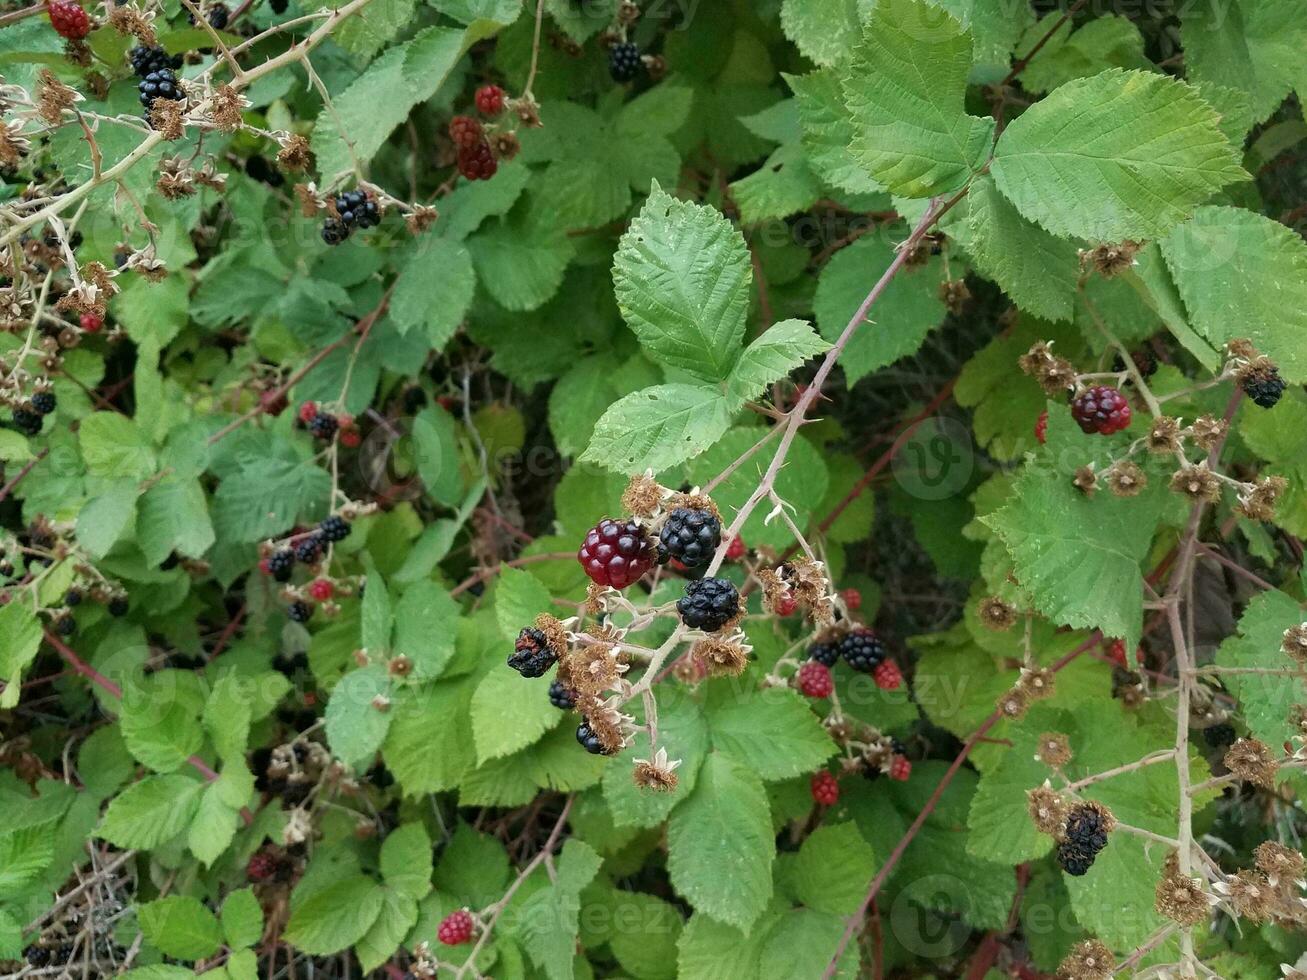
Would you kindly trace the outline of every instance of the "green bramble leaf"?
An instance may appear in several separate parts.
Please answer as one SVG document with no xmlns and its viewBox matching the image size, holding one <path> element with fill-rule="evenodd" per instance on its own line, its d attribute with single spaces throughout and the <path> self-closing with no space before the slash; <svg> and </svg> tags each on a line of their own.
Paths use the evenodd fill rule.
<svg viewBox="0 0 1307 980">
<path fill-rule="evenodd" d="M 740 403 L 759 396 L 768 385 L 787 376 L 811 357 L 829 350 L 831 345 L 816 334 L 806 321 L 791 319 L 774 324 L 747 346 L 732 371 L 727 383 L 728 396 Z"/>
<path fill-rule="evenodd" d="M 1298 602 L 1279 591 L 1267 591 L 1251 600 L 1239 621 L 1237 635 L 1227 638 L 1217 650 L 1216 665 L 1247 671 L 1263 670 L 1270 673 L 1232 673 L 1221 677 L 1222 683 L 1238 698 L 1251 734 L 1271 746 L 1279 746 L 1291 741 L 1299 732 L 1293 721 L 1294 705 L 1307 703 L 1307 684 L 1301 676 L 1278 676 L 1274 673 L 1292 665 L 1292 661 L 1281 647 L 1284 631 L 1298 625 L 1306 619 Z"/>
<path fill-rule="evenodd" d="M 205 785 L 186 776 L 173 774 L 147 777 L 129 787 L 111 802 L 95 833 L 100 837 L 121 848 L 151 848 L 170 840 L 186 829 L 199 804 L 199 796 Z"/>
<path fill-rule="evenodd" d="M 1307 246 L 1292 230 L 1275 221 L 1249 211 L 1227 207 L 1204 207 L 1160 241 L 1161 249 L 1194 328 L 1214 346 L 1221 347 L 1229 340 L 1246 337 L 1275 362 L 1282 376 L 1291 383 L 1307 382 Z"/>
<path fill-rule="evenodd" d="M 1198 3 L 1184 11 L 1181 21 L 1181 40 L 1184 46 L 1186 73 L 1197 84 L 1226 86 L 1245 92 L 1249 98 L 1254 122 L 1263 120 L 1273 112 L 1295 86 L 1302 88 L 1302 53 L 1307 34 L 1292 0 L 1235 0 L 1220 10 Z"/>
<path fill-rule="evenodd" d="M 304 952 L 314 955 L 331 955 L 349 947 L 364 937 L 382 912 L 385 905 L 385 888 L 365 875 L 351 874 L 317 888 L 301 900 L 292 893 L 291 913 L 284 935 L 285 940 Z"/>
<path fill-rule="evenodd" d="M 1022 87 L 1033 92 L 1047 92 L 1071 80 L 1094 75 L 1111 68 L 1144 69 L 1150 67 L 1144 53 L 1144 40 L 1138 27 L 1124 16 L 1105 15 L 1090 20 L 1078 27 L 1069 19 L 1056 28 L 1020 74 Z M 1057 22 L 1059 15 L 1055 13 L 1047 15 L 1027 30 L 1019 46 L 1020 50 L 1031 50 Z"/>
<path fill-rule="evenodd" d="M 853 153 L 864 163 L 873 177 L 892 193 L 913 199 L 957 191 L 986 162 L 993 139 L 994 120 L 967 115 L 963 101 L 973 57 L 971 38 L 951 14 L 922 0 L 879 0 L 849 61 L 840 71 L 844 94 L 854 125 Z"/>
<path fill-rule="evenodd" d="M 717 698 L 710 711 L 710 738 L 714 750 L 740 764 L 764 780 L 784 779 L 815 771 L 835 750 L 835 745 L 803 698 L 793 690 L 777 689 L 745 698 L 721 686 L 715 691 Z"/>
<path fill-rule="evenodd" d="M 772 894 L 771 867 L 775 850 L 767 800 L 758 776 L 720 752 L 708 753 L 692 795 L 673 811 L 668 827 L 668 869 L 673 887 L 698 910 L 723 923 L 747 930 L 761 916 Z"/>
<path fill-rule="evenodd" d="M 391 683 L 385 663 L 375 663 L 347 673 L 332 691 L 324 716 L 328 741 L 334 753 L 348 765 L 358 766 L 370 759 L 384 742 L 393 717 L 390 706 Z"/>
<path fill-rule="evenodd" d="M 217 917 L 196 898 L 178 895 L 161 898 L 140 906 L 137 911 L 137 917 L 147 941 L 168 956 L 186 960 L 197 960 L 212 955 L 224 941 Z"/>
<path fill-rule="evenodd" d="M 1223 187 L 1247 177 L 1219 126 L 1216 113 L 1186 84 L 1159 74 L 1116 69 L 1066 83 L 1006 127 L 995 149 L 992 171 L 998 187 L 1021 214 L 1059 236 L 1109 242 L 1160 237 L 1188 217 L 1197 206 Z"/>
<path fill-rule="evenodd" d="M 234 948 L 254 945 L 262 935 L 264 924 L 263 912 L 256 896 L 251 888 L 244 888 L 228 894 L 221 907 L 220 918 L 224 940 L 227 945 Z"/>
<path fill-rule="evenodd" d="M 20 683 L 23 672 L 36 656 L 42 639 L 42 630 L 40 622 L 34 613 L 25 603 L 11 602 L 0 609 L 0 677 L 5 683 L 5 689 L 0 694 L 0 708 L 12 708 L 19 703 Z"/>
<path fill-rule="evenodd" d="M 609 407 L 595 425 L 590 444 L 580 459 L 620 472 L 634 473 L 649 469 L 661 471 L 699 455 L 720 439 L 730 425 L 729 401 L 716 390 L 684 384 L 666 384 L 640 390 L 622 398 Z"/>
</svg>

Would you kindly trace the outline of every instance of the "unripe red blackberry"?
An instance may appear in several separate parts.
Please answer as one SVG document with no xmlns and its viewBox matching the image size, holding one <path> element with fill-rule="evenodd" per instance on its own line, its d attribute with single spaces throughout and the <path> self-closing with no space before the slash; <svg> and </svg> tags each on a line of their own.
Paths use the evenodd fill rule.
<svg viewBox="0 0 1307 980">
<path fill-rule="evenodd" d="M 903 679 L 900 668 L 893 659 L 886 659 L 873 670 L 873 679 L 879 689 L 886 690 L 896 690 L 902 685 Z"/>
<path fill-rule="evenodd" d="M 833 774 L 826 770 L 822 770 L 812 776 L 810 783 L 810 790 L 812 797 L 816 803 L 827 806 L 833 805 L 838 801 L 840 793 L 838 782 Z"/>
<path fill-rule="evenodd" d="M 70 40 L 81 40 L 91 31 L 91 24 L 88 14 L 76 0 L 50 0 L 48 7 L 49 19 L 56 32 L 63 37 Z"/>
<path fill-rule="evenodd" d="M 898 781 L 907 781 L 910 776 L 912 769 L 912 763 L 906 756 L 900 755 L 895 755 L 892 759 L 888 773 L 889 778 Z"/>
<path fill-rule="evenodd" d="M 466 943 L 472 939 L 475 929 L 475 923 L 469 912 L 465 910 L 458 910 L 445 917 L 438 926 L 437 937 L 440 942 L 445 945 L 458 945 Z"/>
<path fill-rule="evenodd" d="M 737 536 L 731 540 L 726 553 L 727 560 L 737 561 L 745 556 L 746 550 L 746 545 L 744 541 L 741 537 Z"/>
<path fill-rule="evenodd" d="M 103 319 L 99 316 L 93 313 L 81 313 L 79 320 L 81 328 L 84 332 L 91 333 L 99 332 L 103 326 Z"/>
<path fill-rule="evenodd" d="M 497 85 L 488 84 L 477 89 L 475 96 L 475 103 L 479 111 L 484 115 L 491 117 L 497 116 L 503 111 L 505 103 L 505 91 Z"/>
<path fill-rule="evenodd" d="M 829 668 L 824 664 L 811 660 L 801 665 L 796 675 L 799 689 L 804 696 L 816 699 L 829 698 L 834 688 L 832 676 Z"/>
<path fill-rule="evenodd" d="M 862 603 L 862 598 L 861 594 L 857 589 L 851 588 L 845 588 L 841 593 L 845 605 L 850 612 L 855 612 L 861 609 Z"/>
<path fill-rule="evenodd" d="M 598 584 L 623 589 L 634 583 L 655 565 L 654 550 L 642 529 L 634 521 L 620 522 L 605 518 L 590 531 L 578 552 L 578 559 L 589 578 Z"/>
<path fill-rule="evenodd" d="M 470 116 L 459 115 L 454 117 L 450 122 L 448 130 L 450 137 L 461 150 L 471 149 L 483 143 L 484 131 L 481 122 Z"/>
<path fill-rule="evenodd" d="M 253 882 L 264 882 L 274 877 L 278 869 L 278 862 L 275 856 L 267 851 L 258 851 L 251 856 L 247 864 L 246 873 L 249 880 Z"/>
<path fill-rule="evenodd" d="M 1072 415 L 1084 433 L 1109 435 L 1127 428 L 1131 419 L 1131 409 L 1126 399 L 1117 389 L 1107 386 L 1094 386 L 1076 397 L 1072 404 Z"/>
</svg>

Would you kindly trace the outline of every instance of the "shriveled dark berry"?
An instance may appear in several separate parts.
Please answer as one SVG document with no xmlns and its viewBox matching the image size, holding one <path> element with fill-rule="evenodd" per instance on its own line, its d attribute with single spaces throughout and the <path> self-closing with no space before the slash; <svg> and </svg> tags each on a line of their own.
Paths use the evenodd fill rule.
<svg viewBox="0 0 1307 980">
<path fill-rule="evenodd" d="M 39 434 L 43 426 L 43 417 L 37 413 L 20 408 L 15 408 L 12 414 L 13 424 L 23 433 L 30 436 Z"/>
<path fill-rule="evenodd" d="M 30 945 L 23 950 L 24 957 L 30 966 L 38 968 L 46 965 L 50 962 L 51 956 L 50 950 L 46 947 L 35 945 Z"/>
<path fill-rule="evenodd" d="M 305 623 L 310 619 L 313 610 L 311 605 L 305 602 L 296 600 L 287 607 L 287 615 L 293 621 L 299 623 Z"/>
<path fill-rule="evenodd" d="M 31 402 L 34 410 L 42 416 L 51 414 L 55 410 L 57 403 L 56 397 L 54 393 L 50 391 L 40 391 L 34 393 L 31 398 Z"/>
<path fill-rule="evenodd" d="M 1259 407 L 1268 409 L 1277 405 L 1287 385 L 1275 366 L 1268 365 L 1252 370 L 1242 378 L 1241 385 L 1244 392 Z"/>
<path fill-rule="evenodd" d="M 507 659 L 507 664 L 526 678 L 542 677 L 558 659 L 543 632 L 535 627 L 528 627 L 521 630 L 515 642 L 514 653 Z"/>
<path fill-rule="evenodd" d="M 80 589 L 76 587 L 70 587 L 66 592 L 64 596 L 64 605 L 71 607 L 78 606 L 83 601 L 84 595 Z"/>
<path fill-rule="evenodd" d="M 1082 804 L 1074 807 L 1068 813 L 1063 829 L 1063 838 L 1057 849 L 1057 861 L 1066 873 L 1075 876 L 1082 876 L 1089 870 L 1098 854 L 1107 844 L 1107 829 L 1103 813 L 1096 807 Z"/>
<path fill-rule="evenodd" d="M 340 244 L 348 238 L 351 229 L 342 222 L 336 219 L 329 218 L 325 221 L 321 230 L 321 236 L 324 242 L 329 245 L 335 245 Z"/>
<path fill-rule="evenodd" d="M 126 614 L 129 610 L 129 600 L 124 596 L 119 595 L 111 598 L 107 605 L 107 609 L 110 614 L 115 617 L 120 617 Z"/>
<path fill-rule="evenodd" d="M 722 578 L 706 578 L 687 583 L 684 595 L 677 602 L 677 609 L 683 623 L 692 628 L 710 632 L 719 630 L 739 613 L 740 607 L 739 595 L 735 585 L 730 580 Z"/>
<path fill-rule="evenodd" d="M 661 529 L 659 539 L 661 552 L 679 561 L 689 569 L 708 564 L 720 543 L 721 527 L 719 519 L 710 511 L 679 506 L 672 511 Z"/>
<path fill-rule="evenodd" d="M 1203 730 L 1203 738 L 1209 746 L 1214 748 L 1227 747 L 1233 745 L 1237 738 L 1237 733 L 1233 726 L 1226 723 L 1219 723 Z"/>
<path fill-rule="evenodd" d="M 70 614 L 64 614 L 57 617 L 54 622 L 55 629 L 61 636 L 70 636 L 76 632 L 76 621 Z"/>
<path fill-rule="evenodd" d="M 878 666 L 885 661 L 887 654 L 886 647 L 873 630 L 863 627 L 851 631 L 842 638 L 839 645 L 840 654 L 853 670 L 873 675 Z"/>
</svg>

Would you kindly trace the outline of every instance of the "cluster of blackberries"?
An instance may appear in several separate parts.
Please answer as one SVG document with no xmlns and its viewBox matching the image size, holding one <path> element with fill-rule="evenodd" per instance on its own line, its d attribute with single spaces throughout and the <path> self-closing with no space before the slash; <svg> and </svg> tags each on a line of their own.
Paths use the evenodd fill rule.
<svg viewBox="0 0 1307 980">
<path fill-rule="evenodd" d="M 1067 815 L 1063 830 L 1063 838 L 1057 847 L 1057 861 L 1065 872 L 1074 876 L 1082 876 L 1089 870 L 1098 854 L 1107 844 L 1107 829 L 1103 812 L 1096 807 L 1082 804 L 1072 808 Z"/>
<path fill-rule="evenodd" d="M 557 656 L 544 633 L 535 627 L 528 627 L 521 630 L 515 642 L 514 652 L 507 660 L 507 665 L 519 672 L 524 678 L 535 678 L 543 676 L 557 661 Z"/>
<path fill-rule="evenodd" d="M 31 436 L 37 435 L 43 427 L 44 416 L 48 415 L 54 412 L 57 406 L 57 400 L 53 392 L 47 390 L 34 392 L 29 400 L 30 408 L 22 407 L 13 409 L 12 418 L 14 427 L 24 434 Z"/>
<path fill-rule="evenodd" d="M 147 114 L 157 99 L 180 101 L 185 98 L 173 69 L 167 68 L 159 68 L 151 71 L 142 77 L 138 85 L 140 103 L 145 107 Z"/>
<path fill-rule="evenodd" d="M 72 953 L 72 945 L 67 942 L 51 946 L 33 944 L 26 947 L 23 952 L 24 957 L 31 967 L 36 968 L 61 965 L 67 963 Z"/>
<path fill-rule="evenodd" d="M 630 82 L 638 76 L 643 65 L 643 61 L 638 46 L 629 42 L 623 42 L 612 45 L 609 51 L 609 72 L 613 80 L 620 83 Z"/>
<path fill-rule="evenodd" d="M 331 441 L 339 432 L 341 445 L 352 448 L 360 444 L 361 438 L 358 428 L 353 418 L 348 415 L 338 415 L 321 409 L 312 401 L 306 401 L 301 406 L 298 413 L 298 419 L 314 437 L 323 441 Z"/>
<path fill-rule="evenodd" d="M 296 560 L 310 566 L 319 560 L 326 544 L 341 541 L 348 537 L 352 529 L 350 523 L 339 515 L 331 515 L 323 520 L 314 531 L 299 538 L 293 546 L 287 545 L 277 549 L 266 555 L 260 562 L 260 569 L 278 582 L 286 582 L 290 580 Z"/>
<path fill-rule="evenodd" d="M 713 577 L 687 583 L 684 594 L 677 602 L 677 610 L 685 626 L 709 632 L 716 632 L 737 616 L 740 611 L 740 597 L 735 585 L 729 579 Z"/>
<path fill-rule="evenodd" d="M 321 233 L 323 241 L 329 245 L 336 245 L 345 241 L 356 227 L 363 229 L 375 226 L 380 223 L 380 213 L 377 203 L 364 192 L 356 190 L 346 192 L 336 197 L 333 203 L 336 216 L 325 221 Z"/>
<path fill-rule="evenodd" d="M 1072 416 L 1085 434 L 1098 434 L 1109 435 L 1127 428 L 1130 424 L 1132 412 L 1129 403 L 1119 390 L 1108 386 L 1094 386 L 1077 396 L 1072 403 Z"/>
<path fill-rule="evenodd" d="M 673 510 L 664 523 L 659 536 L 658 560 L 663 563 L 673 558 L 687 568 L 692 569 L 708 564 L 720 543 L 721 537 L 721 527 L 719 519 L 710 511 L 679 506 Z"/>
<path fill-rule="evenodd" d="M 1260 407 L 1268 409 L 1274 407 L 1280 399 L 1287 384 L 1273 364 L 1252 369 L 1242 376 L 1240 380 L 1242 389 L 1251 400 Z"/>
<path fill-rule="evenodd" d="M 174 72 L 181 67 L 183 58 L 179 55 L 171 56 L 161 47 L 155 46 L 137 45 L 129 51 L 128 56 L 133 72 L 138 78 L 143 79 L 151 73 L 165 70 Z"/>
<path fill-rule="evenodd" d="M 597 584 L 621 590 L 634 583 L 655 565 L 654 550 L 643 530 L 633 521 L 620 522 L 605 518 L 589 531 L 578 553 L 578 559 L 589 578 Z"/>
</svg>

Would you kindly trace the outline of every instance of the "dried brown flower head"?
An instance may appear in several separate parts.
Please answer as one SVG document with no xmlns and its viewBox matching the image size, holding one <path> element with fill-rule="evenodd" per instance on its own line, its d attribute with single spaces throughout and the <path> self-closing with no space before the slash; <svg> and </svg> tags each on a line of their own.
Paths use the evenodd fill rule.
<svg viewBox="0 0 1307 980">
<path fill-rule="evenodd" d="M 627 740 L 627 730 L 630 726 L 630 718 L 619 711 L 615 699 L 604 701 L 592 695 L 578 694 L 576 706 L 599 741 L 606 754 L 615 754 L 625 747 Z"/>
<path fill-rule="evenodd" d="M 1278 767 L 1270 748 L 1258 739 L 1239 739 L 1228 749 L 1224 758 L 1224 764 L 1230 772 L 1241 779 L 1266 788 L 1274 788 Z"/>
<path fill-rule="evenodd" d="M 660 747 L 651 759 L 635 759 L 633 767 L 633 779 L 637 787 L 658 792 L 670 792 L 675 790 L 678 784 L 678 777 L 675 770 L 681 765 L 681 760 L 669 760 L 666 749 Z"/>
<path fill-rule="evenodd" d="M 945 305 L 949 312 L 955 316 L 961 314 L 967 302 L 972 297 L 970 291 L 963 279 L 949 279 L 940 283 L 938 294 L 940 299 Z"/>
<path fill-rule="evenodd" d="M 1054 836 L 1060 833 L 1065 821 L 1068 805 L 1064 798 L 1045 783 L 1045 785 L 1027 791 L 1028 812 L 1033 824 L 1040 833 Z"/>
<path fill-rule="evenodd" d="M 1120 460 L 1112 464 L 1104 475 L 1107 481 L 1109 489 L 1113 495 L 1124 498 L 1133 497 L 1142 492 L 1147 487 L 1147 477 L 1143 470 L 1136 464 L 1128 460 Z"/>
<path fill-rule="evenodd" d="M 430 229 L 438 221 L 439 213 L 436 208 L 423 205 L 416 205 L 405 217 L 406 226 L 411 235 L 419 235 Z"/>
<path fill-rule="evenodd" d="M 1055 676 L 1052 670 L 1045 668 L 1023 668 L 1015 689 L 1020 691 L 1031 701 L 1041 700 L 1053 697 L 1055 693 Z"/>
<path fill-rule="evenodd" d="M 1072 483 L 1078 489 L 1087 497 L 1091 497 L 1096 492 L 1098 485 L 1098 479 L 1092 465 L 1083 465 L 1076 470 Z"/>
<path fill-rule="evenodd" d="M 1255 923 L 1266 921 L 1270 916 L 1275 896 L 1274 890 L 1264 875 L 1258 872 L 1249 870 L 1241 870 L 1227 881 L 1214 883 L 1213 889 L 1225 896 L 1236 914 Z"/>
<path fill-rule="evenodd" d="M 1284 631 L 1282 642 L 1282 650 L 1300 664 L 1307 666 L 1307 622 L 1289 628 Z"/>
<path fill-rule="evenodd" d="M 1059 768 L 1070 762 L 1073 756 L 1068 735 L 1052 732 L 1044 732 L 1039 735 L 1037 743 L 1036 759 L 1053 768 Z"/>
<path fill-rule="evenodd" d="M 1146 439 L 1146 446 L 1151 453 L 1158 454 L 1169 454 L 1177 452 L 1181 449 L 1183 431 L 1179 419 L 1167 416 L 1163 416 L 1154 420 Z"/>
<path fill-rule="evenodd" d="M 508 103 L 508 108 L 517 115 L 518 119 L 526 126 L 530 128 L 536 128 L 542 125 L 539 113 L 539 104 L 529 92 L 520 97 Z"/>
<path fill-rule="evenodd" d="M 568 645 L 568 632 L 561 622 L 556 618 L 548 614 L 541 614 L 536 617 L 533 625 L 544 634 L 547 644 L 556 656 L 561 658 L 567 651 Z"/>
<path fill-rule="evenodd" d="M 242 112 L 252 104 L 228 83 L 219 86 L 210 99 L 210 117 L 217 128 L 225 132 L 233 132 L 242 125 Z"/>
<path fill-rule="evenodd" d="M 30 148 L 30 141 L 22 135 L 23 125 L 21 121 L 16 120 L 5 123 L 0 123 L 0 165 L 15 166 L 19 164 Z"/>
<path fill-rule="evenodd" d="M 1270 521 L 1275 517 L 1277 504 L 1288 488 L 1288 481 L 1282 476 L 1269 476 L 1250 484 L 1245 484 L 1240 490 L 1235 510 L 1251 520 Z"/>
<path fill-rule="evenodd" d="M 990 596 L 981 600 L 977 607 L 978 618 L 986 628 L 996 631 L 1004 631 L 1012 627 L 1017 622 L 1017 611 L 1013 606 L 997 596 Z"/>
<path fill-rule="evenodd" d="M 520 151 L 521 147 L 519 139 L 514 132 L 505 131 L 494 134 L 491 138 L 491 143 L 494 154 L 499 160 L 510 161 L 516 157 Z"/>
<path fill-rule="evenodd" d="M 1229 356 L 1241 360 L 1252 360 L 1260 356 L 1258 351 L 1249 338 L 1236 338 L 1227 342 L 1226 349 Z"/>
<path fill-rule="evenodd" d="M 606 643 L 587 643 L 567 652 L 560 662 L 560 678 L 572 688 L 582 694 L 596 696 L 615 686 L 628 668 L 619 655 L 617 646 Z"/>
<path fill-rule="evenodd" d="M 184 134 L 183 118 L 184 114 L 183 102 L 176 100 L 161 98 L 155 98 L 149 110 L 149 119 L 151 127 L 160 133 L 163 140 L 172 141 L 180 140 Z"/>
<path fill-rule="evenodd" d="M 1254 852 L 1255 865 L 1261 871 L 1274 883 L 1280 880 L 1296 879 L 1302 876 L 1307 866 L 1307 861 L 1301 853 L 1278 842 L 1272 841 L 1265 841 L 1258 845 Z"/>
<path fill-rule="evenodd" d="M 1212 450 L 1223 440 L 1228 429 L 1228 424 L 1225 420 L 1216 418 L 1210 415 L 1203 415 L 1196 419 L 1190 427 L 1190 433 L 1195 443 L 1204 450 Z"/>
<path fill-rule="evenodd" d="M 1041 341 L 1033 345 L 1026 354 L 1018 358 L 1018 364 L 1023 371 L 1034 378 L 1048 395 L 1060 395 L 1074 387 L 1076 374 L 1074 366 L 1065 359 L 1053 354 L 1049 344 Z"/>
<path fill-rule="evenodd" d="M 1111 950 L 1103 943 L 1096 939 L 1088 939 L 1075 944 L 1068 955 L 1060 963 L 1057 970 L 1058 980 L 1110 980 L 1115 969 L 1115 961 Z"/>
<path fill-rule="evenodd" d="M 78 92 L 62 82 L 47 68 L 41 68 L 38 74 L 36 106 L 38 115 L 50 126 L 57 126 L 61 121 L 63 112 L 84 99 Z"/>
<path fill-rule="evenodd" d="M 1187 496 L 1192 500 L 1212 503 L 1219 502 L 1221 495 L 1221 483 L 1218 477 L 1208 469 L 1205 460 L 1196 465 L 1187 464 L 1182 466 L 1173 476 L 1170 482 L 1170 489 Z"/>
<path fill-rule="evenodd" d="M 158 43 L 151 16 L 144 13 L 131 4 L 116 4 L 110 10 L 108 16 L 108 25 L 120 34 L 131 34 L 144 46 L 153 47 Z"/>
<path fill-rule="evenodd" d="M 1019 687 L 1015 687 L 999 697 L 996 703 L 996 707 L 1001 716 L 1011 719 L 1021 718 L 1027 711 L 1029 704 L 1029 695 Z"/>
<path fill-rule="evenodd" d="M 822 562 L 815 561 L 805 556 L 799 556 L 779 567 L 778 571 L 785 585 L 799 604 L 809 610 L 814 620 L 825 622 L 828 618 L 830 606 L 825 600 L 829 592 L 830 587 L 825 566 Z"/>
<path fill-rule="evenodd" d="M 1119 243 L 1103 243 L 1080 253 L 1081 269 L 1093 269 L 1105 278 L 1111 278 L 1134 265 L 1136 256 L 1144 243 L 1138 241 L 1126 240 Z"/>
<path fill-rule="evenodd" d="M 156 188 L 165 199 L 174 200 L 194 194 L 197 190 L 188 166 L 178 158 L 165 158 L 160 161 L 159 170 L 160 175 L 156 183 Z"/>
<path fill-rule="evenodd" d="M 1162 876 L 1155 889 L 1155 909 L 1159 914 L 1184 926 L 1193 926 L 1203 921 L 1208 917 L 1210 906 L 1207 895 L 1203 891 L 1200 879 L 1180 874 L 1177 857 L 1174 852 L 1166 860 Z"/>
<path fill-rule="evenodd" d="M 280 167 L 288 171 L 297 172 L 307 170 L 312 164 L 312 154 L 308 140 L 297 134 L 290 134 L 280 141 L 281 148 L 277 155 L 277 161 Z"/>
<path fill-rule="evenodd" d="M 631 477 L 621 497 L 621 506 L 623 511 L 636 517 L 651 518 L 659 511 L 667 492 L 650 474 L 638 474 Z"/>
<path fill-rule="evenodd" d="M 695 643 L 691 650 L 691 656 L 697 659 L 704 667 L 710 677 L 736 676 L 743 672 L 749 663 L 749 647 L 743 643 L 743 633 L 737 632 L 728 637 L 708 636 Z"/>
</svg>

